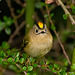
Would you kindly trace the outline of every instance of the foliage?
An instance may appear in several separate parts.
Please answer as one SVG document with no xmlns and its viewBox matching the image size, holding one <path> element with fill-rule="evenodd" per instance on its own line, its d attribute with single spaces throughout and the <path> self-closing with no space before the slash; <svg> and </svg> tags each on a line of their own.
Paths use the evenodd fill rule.
<svg viewBox="0 0 75 75">
<path fill-rule="evenodd" d="M 9 35 L 11 34 L 11 29 L 9 28 L 12 24 L 14 22 L 10 17 L 4 16 L 3 19 L 5 21 L 1 21 L 0 19 L 0 32 L 4 29 L 5 29 L 5 33 Z"/>
<path fill-rule="evenodd" d="M 8 50 L 5 52 L 4 53 L 5 50 L 1 45 L 0 52 L 0 64 L 4 65 L 3 66 L 3 67 L 9 64 L 10 64 L 9 67 L 10 69 L 15 71 L 15 73 L 17 69 L 18 71 L 18 68 L 14 66 L 17 64 L 18 62 L 18 64 L 21 68 L 21 73 L 23 71 L 27 71 L 29 75 L 29 73 L 34 70 L 33 69 L 33 68 L 37 68 L 38 66 L 39 64 L 42 69 L 44 69 L 48 68 L 48 69 L 55 73 L 61 74 L 62 72 L 62 75 L 66 73 L 67 72 L 63 69 L 66 67 L 62 68 L 57 64 L 53 63 L 55 64 L 50 63 L 50 60 L 46 61 L 43 61 L 43 59 L 40 63 L 40 65 L 38 60 L 37 62 L 37 59 L 31 57 L 27 57 L 27 56 L 24 52 L 21 57 L 21 55 L 20 51 L 19 53 L 17 49 L 10 50 L 6 49 Z M 4 50 L 4 51 L 2 50 L 3 48 Z M 6 57 L 6 55 L 7 55 L 7 56 Z M 10 57 L 10 55 L 11 55 L 11 56 Z"/>
<path fill-rule="evenodd" d="M 69 19 L 68 19 L 70 15 L 63 12 L 66 12 L 62 10 L 61 6 L 56 5 L 56 3 L 48 4 L 47 5 L 44 1 L 32 0 L 25 0 L 28 2 L 23 2 L 19 0 L 10 1 L 6 0 L 5 0 L 4 5 L 7 1 L 7 4 L 10 10 L 11 14 L 12 15 L 7 14 L 6 16 L 3 15 L 0 20 L 0 53 L 0 68 L 7 70 L 11 70 L 17 74 L 36 75 L 75 75 L 75 47 L 74 49 L 75 41 L 75 32 L 74 27 L 71 23 Z M 54 44 L 52 49 L 50 53 L 46 55 L 44 60 L 44 57 L 40 58 L 35 58 L 31 57 L 24 52 L 23 51 L 23 50 L 17 48 L 16 43 L 14 42 L 20 41 L 21 43 L 20 39 L 18 40 L 19 37 L 26 34 L 24 34 L 24 30 L 26 33 L 31 28 L 33 24 L 39 21 L 40 19 L 45 23 L 46 23 L 52 34 L 54 38 Z M 55 31 L 55 30 L 59 32 L 59 37 L 64 46 L 65 49 L 70 59 L 72 59 L 72 64 L 70 65 L 68 64 L 68 60 L 65 58 L 64 57 L 63 51 L 61 49 L 58 43 L 56 36 L 53 31 Z M 70 1 L 65 1 L 65 3 L 63 2 L 65 5 L 70 7 L 70 13 L 71 15 L 75 15 L 75 8 L 74 4 Z M 23 19 L 26 20 L 25 28 L 20 25 L 22 25 L 21 23 Z M 48 16 L 46 6 L 48 6 L 48 10 L 50 11 Z M 2 75 L 3 71 L 1 70 L 0 71 L 0 75 Z M 50 19 L 51 19 L 53 23 L 51 23 Z M 13 41 L 16 39 L 17 37 L 17 41 Z M 28 4 L 27 7 L 26 6 L 25 8 L 26 4 Z M 29 27 L 29 26 L 30 23 L 30 28 L 26 28 Z M 1 3 L 3 1 L 1 0 L 0 0 Z M 19 45 L 17 46 L 20 48 Z M 5 10 L 5 8 L 2 9 Z M 33 12 L 32 13 L 32 14 L 29 13 Z M 15 45 L 15 47 L 12 46 Z M 15 2 L 16 4 L 13 3 Z M 12 34 L 10 33 L 13 32 Z M 50 20 L 50 24 L 49 22 Z M 9 3 L 10 2 L 12 3 Z M 25 17 L 27 18 L 24 18 Z M 22 40 L 22 37 L 21 38 Z"/>
<path fill-rule="evenodd" d="M 66 63 L 67 60 L 66 60 L 63 62 L 64 64 L 62 68 L 59 64 L 54 63 L 54 64 L 50 62 L 53 60 L 46 60 L 48 61 L 42 60 L 39 62 L 38 60 L 40 59 L 34 58 L 27 56 L 27 54 L 23 53 L 21 55 L 21 51 L 18 51 L 18 49 L 11 49 L 13 50 L 9 49 L 10 46 L 6 43 L 8 42 L 3 42 L 1 46 L 0 47 L 0 63 L 2 66 L 3 67 L 7 66 L 9 64 L 8 68 L 18 73 L 20 73 L 24 71 L 26 71 L 28 75 L 30 74 L 31 75 L 30 72 L 33 72 L 33 69 L 37 69 L 35 68 L 39 67 L 46 70 L 47 69 L 51 71 L 56 74 L 63 75 L 67 75 L 67 74 L 71 75 L 71 73 L 74 74 L 74 72 L 66 72 L 68 66 L 68 62 Z M 71 65 L 72 70 L 75 70 L 75 63 L 72 67 Z M 18 64 L 21 68 L 19 71 L 17 67 L 19 67 L 15 65 Z"/>
</svg>

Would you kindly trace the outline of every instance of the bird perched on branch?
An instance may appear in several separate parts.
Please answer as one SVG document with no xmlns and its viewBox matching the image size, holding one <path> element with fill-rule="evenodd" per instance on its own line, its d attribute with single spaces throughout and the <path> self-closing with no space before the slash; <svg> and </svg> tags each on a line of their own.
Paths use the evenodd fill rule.
<svg viewBox="0 0 75 75">
<path fill-rule="evenodd" d="M 39 57 L 43 56 L 49 52 L 52 47 L 53 39 L 53 38 L 51 34 L 46 26 L 47 25 L 40 22 L 37 23 L 39 24 L 35 24 L 32 28 L 31 30 L 30 28 L 30 30 L 24 38 L 23 41 L 23 45 L 24 51 L 28 54 L 33 57 Z"/>
</svg>

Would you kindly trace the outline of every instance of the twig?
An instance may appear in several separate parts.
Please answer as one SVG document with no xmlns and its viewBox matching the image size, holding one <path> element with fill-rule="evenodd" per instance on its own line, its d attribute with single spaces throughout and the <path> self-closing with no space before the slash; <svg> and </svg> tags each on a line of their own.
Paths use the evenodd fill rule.
<svg viewBox="0 0 75 75">
<path fill-rule="evenodd" d="M 72 4 L 75 3 L 75 1 L 73 0 L 72 0 Z"/>
<path fill-rule="evenodd" d="M 58 33 L 57 33 L 55 29 L 54 32 L 57 37 L 59 43 L 62 49 L 64 54 L 67 59 L 69 64 L 71 65 L 71 64 L 70 60 L 68 56 L 62 43 L 60 40 Z"/>
<path fill-rule="evenodd" d="M 20 0 L 16 0 L 14 1 L 22 7 L 25 7 L 26 6 L 25 2 L 24 5 Z"/>
<path fill-rule="evenodd" d="M 16 19 L 20 18 L 25 12 L 21 13 L 20 14 L 16 16 Z"/>
<path fill-rule="evenodd" d="M 64 4 L 63 4 L 61 0 L 56 0 L 58 1 L 60 5 L 63 9 L 66 15 L 67 13 L 69 16 L 69 18 L 72 24 L 75 25 L 75 21 L 72 16 L 66 8 Z"/>
<path fill-rule="evenodd" d="M 23 26 L 24 28 L 25 22 L 24 20 L 21 24 L 14 32 L 10 37 L 8 41 L 9 45 L 13 40 L 13 39 L 18 33 L 22 28 Z"/>
<path fill-rule="evenodd" d="M 51 71 L 50 69 L 46 68 L 44 68 L 46 69 L 44 70 Z M 37 67 L 41 68 L 41 65 L 37 65 Z M 54 72 L 55 74 L 57 73 L 55 72 Z"/>
<path fill-rule="evenodd" d="M 55 34 L 57 37 L 59 43 L 62 49 L 64 54 L 67 59 L 69 64 L 71 64 L 71 63 L 67 54 L 63 45 L 60 40 L 58 33 L 57 34 L 56 30 L 53 30 Z M 46 4 L 46 8 L 48 13 L 49 19 L 51 24 L 54 25 L 49 14 L 50 14 L 49 9 L 48 11 L 48 6 Z"/>
<path fill-rule="evenodd" d="M 11 0 L 6 0 L 7 3 L 11 13 L 11 15 L 15 21 L 14 23 L 16 28 L 18 27 L 18 24 L 16 19 L 15 16 L 14 10 L 12 6 L 11 5 Z"/>
<path fill-rule="evenodd" d="M 69 9 L 72 7 L 68 5 L 67 6 L 66 4 L 66 8 Z"/>
<path fill-rule="evenodd" d="M 21 68 L 16 62 L 16 66 L 21 70 Z M 28 74 L 24 71 L 23 71 L 25 75 L 26 75 Z"/>
<path fill-rule="evenodd" d="M 14 62 L 14 58 L 13 61 L 17 67 L 21 70 L 21 68 L 18 64 Z M 24 71 L 22 72 L 26 75 L 28 74 Z M 7 59 L 3 59 L 2 61 L 7 61 Z"/>
</svg>

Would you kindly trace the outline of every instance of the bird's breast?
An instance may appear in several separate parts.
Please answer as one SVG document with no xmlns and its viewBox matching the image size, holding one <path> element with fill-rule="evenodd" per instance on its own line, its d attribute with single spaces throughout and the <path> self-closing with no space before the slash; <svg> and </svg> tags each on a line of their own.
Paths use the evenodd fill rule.
<svg viewBox="0 0 75 75">
<path fill-rule="evenodd" d="M 32 39 L 31 42 L 29 42 L 28 46 L 25 48 L 24 49 L 28 54 L 34 57 L 42 56 L 49 52 L 52 46 L 52 37 L 51 37 L 47 35 L 43 36 L 38 36 Z"/>
</svg>

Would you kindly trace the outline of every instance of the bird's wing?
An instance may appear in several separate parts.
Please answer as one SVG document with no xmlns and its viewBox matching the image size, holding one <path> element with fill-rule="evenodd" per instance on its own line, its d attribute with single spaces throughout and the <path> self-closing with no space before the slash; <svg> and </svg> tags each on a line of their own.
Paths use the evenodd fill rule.
<svg viewBox="0 0 75 75">
<path fill-rule="evenodd" d="M 25 36 L 23 40 L 22 49 L 28 45 L 29 41 L 29 37 L 27 36 Z"/>
</svg>

